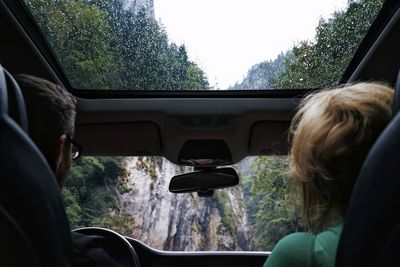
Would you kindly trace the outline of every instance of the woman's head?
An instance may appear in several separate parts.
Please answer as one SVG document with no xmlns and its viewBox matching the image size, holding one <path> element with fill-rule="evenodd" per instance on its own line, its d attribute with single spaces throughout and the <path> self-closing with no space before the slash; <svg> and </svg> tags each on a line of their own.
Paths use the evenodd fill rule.
<svg viewBox="0 0 400 267">
<path fill-rule="evenodd" d="M 289 158 L 290 166 L 290 175 L 302 183 L 303 197 L 303 215 L 306 222 L 314 233 L 324 229 L 332 216 L 344 216 L 354 184 L 368 151 L 391 118 L 391 105 L 393 98 L 393 89 L 385 85 L 377 83 L 359 83 L 350 86 L 322 91 L 308 96 L 303 101 L 291 124 L 292 147 Z"/>
</svg>

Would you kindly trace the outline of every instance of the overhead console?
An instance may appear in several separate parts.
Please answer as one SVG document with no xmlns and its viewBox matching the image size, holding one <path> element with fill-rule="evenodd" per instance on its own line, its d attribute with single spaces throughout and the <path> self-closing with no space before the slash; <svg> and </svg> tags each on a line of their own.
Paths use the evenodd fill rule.
<svg viewBox="0 0 400 267">
<path fill-rule="evenodd" d="M 161 156 L 166 158 L 174 164 L 187 165 L 224 166 L 237 163 L 247 156 L 278 154 L 287 154 L 287 133 L 291 118 L 298 103 L 299 98 L 254 98 L 210 99 L 165 99 L 78 99 L 78 108 L 76 134 L 76 138 L 84 147 L 83 155 L 96 155 Z"/>
<path fill-rule="evenodd" d="M 179 154 L 178 159 L 179 163 L 183 165 L 187 165 L 197 167 L 212 167 L 228 165 L 232 165 L 232 156 L 230 151 L 226 143 L 222 140 L 187 140 L 182 147 Z"/>
</svg>

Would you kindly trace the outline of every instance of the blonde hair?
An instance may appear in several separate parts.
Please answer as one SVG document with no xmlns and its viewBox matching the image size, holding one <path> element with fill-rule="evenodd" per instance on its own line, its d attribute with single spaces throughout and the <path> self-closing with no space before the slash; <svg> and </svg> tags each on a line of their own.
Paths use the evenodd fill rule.
<svg viewBox="0 0 400 267">
<path fill-rule="evenodd" d="M 289 157 L 290 175 L 302 184 L 303 198 L 303 217 L 312 232 L 321 232 L 326 228 L 334 216 L 344 217 L 353 187 L 364 160 L 369 150 L 381 132 L 391 119 L 391 105 L 393 98 L 393 89 L 383 84 L 377 83 L 359 83 L 353 85 L 321 91 L 306 97 L 302 102 L 298 111 L 291 124 L 291 138 L 292 145 Z"/>
</svg>

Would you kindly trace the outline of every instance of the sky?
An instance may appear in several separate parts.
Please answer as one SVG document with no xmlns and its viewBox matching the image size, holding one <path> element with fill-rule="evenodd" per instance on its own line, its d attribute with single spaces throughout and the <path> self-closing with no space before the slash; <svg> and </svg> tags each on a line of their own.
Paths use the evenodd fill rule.
<svg viewBox="0 0 400 267">
<path fill-rule="evenodd" d="M 185 44 L 190 59 L 196 63 L 205 71 L 211 85 L 223 89 L 242 81 L 250 67 L 265 60 L 275 59 L 279 53 L 287 51 L 300 41 L 305 40 L 312 40 L 315 34 L 315 29 L 321 18 L 328 18 L 336 10 L 340 10 L 346 7 L 347 0 L 216 0 L 154 0 L 156 19 L 163 24 L 171 41 L 179 45 Z"/>
</svg>

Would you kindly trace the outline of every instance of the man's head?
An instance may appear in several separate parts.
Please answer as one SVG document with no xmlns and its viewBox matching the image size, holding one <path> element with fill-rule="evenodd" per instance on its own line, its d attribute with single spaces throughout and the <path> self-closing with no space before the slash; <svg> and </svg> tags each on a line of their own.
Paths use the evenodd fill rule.
<svg viewBox="0 0 400 267">
<path fill-rule="evenodd" d="M 55 84 L 43 79 L 23 74 L 16 76 L 16 79 L 24 96 L 28 115 L 29 127 L 29 135 L 42 152 L 53 170 L 61 188 L 71 165 L 72 156 L 71 153 L 71 139 L 74 135 L 75 113 L 75 100 L 71 94 L 61 87 Z"/>
</svg>

